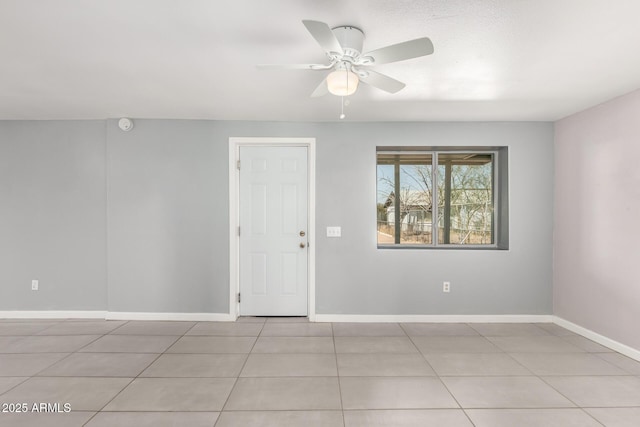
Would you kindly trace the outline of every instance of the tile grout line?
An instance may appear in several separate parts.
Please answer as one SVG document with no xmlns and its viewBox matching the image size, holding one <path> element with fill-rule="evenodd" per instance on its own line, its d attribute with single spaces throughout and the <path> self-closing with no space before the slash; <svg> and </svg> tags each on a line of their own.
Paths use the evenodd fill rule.
<svg viewBox="0 0 640 427">
<path fill-rule="evenodd" d="M 8 393 L 17 387 L 23 384 L 30 379 L 34 377 L 30 377 L 28 376 L 22 381 L 21 381 L 8 389 L 5 392 L 1 393 L 0 392 L 0 397 Z M 23 378 L 21 377 L 4 377 L 7 378 Z"/>
<path fill-rule="evenodd" d="M 466 417 L 473 427 L 476 424 L 473 422 L 468 414 L 458 400 L 451 391 L 446 385 L 438 373 L 429 362 L 424 354 L 420 350 L 413 340 L 411 336 L 407 333 L 409 339 L 416 349 L 422 356 L 426 363 L 430 366 L 438 380 L 456 403 L 461 411 L 462 410 Z M 400 323 L 400 326 L 406 334 L 406 331 Z"/>
<path fill-rule="evenodd" d="M 336 370 L 338 385 L 339 396 L 340 402 L 340 410 L 342 415 L 342 419 L 343 427 L 347 426 L 346 425 L 344 405 L 342 394 L 341 377 L 338 364 L 338 355 L 335 340 L 334 324 L 335 323 L 331 322 L 331 332 L 335 358 L 336 364 Z"/>
<path fill-rule="evenodd" d="M 249 358 L 252 353 L 254 348 L 258 341 L 266 324 L 266 318 L 261 327 L 260 330 L 255 338 L 255 340 L 248 353 L 242 366 L 238 372 L 238 374 L 235 378 L 234 383 L 230 390 L 228 395 L 219 412 L 219 414 L 213 427 L 218 424 L 223 413 L 236 386 Z M 237 324 L 237 319 L 235 323 Z"/>
<path fill-rule="evenodd" d="M 26 379 L 15 385 L 1 394 L 0 395 L 3 395 L 7 393 L 21 385 L 34 378 L 48 378 L 45 376 L 41 377 L 37 376 L 44 371 L 59 363 L 68 358 L 73 354 L 77 353 L 81 349 L 87 346 L 86 345 L 71 352 L 43 352 L 42 354 L 67 353 L 67 355 L 45 367 L 39 371 L 29 376 L 25 376 Z M 53 327 L 65 323 L 66 318 L 49 326 L 33 334 L 21 336 L 22 338 L 33 337 L 61 336 L 79 336 L 77 335 L 38 335 Z M 96 334 L 98 337 L 89 343 L 87 345 L 88 345 L 103 337 L 105 334 L 100 335 Z M 9 354 L 39 354 L 41 353 L 6 353 Z M 86 334 L 89 335 L 94 335 L 92 334 Z"/>
<path fill-rule="evenodd" d="M 576 406 L 570 407 L 554 407 L 532 408 L 467 408 L 470 409 L 490 409 L 494 410 L 525 409 L 546 410 L 557 409 L 580 409 L 581 411 L 586 413 L 583 408 L 578 405 L 546 381 L 541 376 L 536 374 L 530 369 L 520 363 L 508 352 L 499 347 L 485 335 L 476 330 L 479 334 L 489 341 L 494 345 L 500 349 L 502 353 L 513 359 L 531 373 L 531 377 L 537 378 L 568 401 Z M 531 324 L 546 333 L 539 336 L 556 336 L 548 331 L 534 324 Z M 590 417 L 600 424 L 594 417 L 587 413 Z M 463 410 L 467 416 L 471 420 L 464 407 Z M 500 335 L 494 336 L 499 338 L 505 336 Z M 531 336 L 522 336 L 526 338 L 531 338 Z M 506 335 L 507 337 L 511 337 L 511 335 Z M 528 375 L 523 377 L 529 377 Z"/>
<path fill-rule="evenodd" d="M 604 423 L 601 422 L 597 419 L 591 414 L 582 407 L 579 407 L 579 409 L 589 417 L 604 427 L 606 427 Z"/>
<path fill-rule="evenodd" d="M 563 397 L 568 401 L 573 404 L 575 408 L 581 409 L 584 413 L 585 412 L 582 406 L 579 405 L 547 381 L 544 377 L 540 375 L 536 375 L 537 378 L 557 393 Z M 590 414 L 586 413 L 592 418 L 593 418 Z M 581 376 L 577 376 L 575 377 L 579 377 Z"/>
<path fill-rule="evenodd" d="M 65 322 L 68 319 L 60 319 L 60 320 L 55 322 L 54 324 L 47 326 L 35 333 L 28 336 L 38 336 L 38 334 L 46 331 L 47 330 Z M 24 320 L 28 320 L 30 319 L 26 319 Z"/>
<path fill-rule="evenodd" d="M 158 360 L 164 353 L 163 351 L 157 355 L 158 356 L 154 359 L 134 377 L 117 393 L 101 408 L 82 425 L 85 426 L 93 420 L 98 414 L 102 413 L 105 408 L 112 402 L 125 390 L 137 379 L 138 379 L 143 372 L 150 366 Z M 131 321 L 127 321 L 121 325 L 113 330 L 109 333 L 104 335 L 110 335 L 114 331 L 122 327 Z M 181 336 L 179 337 L 184 337 L 184 334 Z M 122 378 L 127 378 L 126 376 Z M 192 327 L 196 325 L 194 324 Z"/>
</svg>

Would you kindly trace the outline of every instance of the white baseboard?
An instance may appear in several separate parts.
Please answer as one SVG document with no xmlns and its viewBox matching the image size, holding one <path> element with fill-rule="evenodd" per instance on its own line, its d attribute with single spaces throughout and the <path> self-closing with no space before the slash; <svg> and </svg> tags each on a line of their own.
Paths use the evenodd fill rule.
<svg viewBox="0 0 640 427">
<path fill-rule="evenodd" d="M 144 320 L 167 321 L 236 321 L 235 317 L 227 313 L 163 313 L 141 312 L 106 312 L 106 320 Z"/>
<path fill-rule="evenodd" d="M 363 323 L 367 322 L 394 323 L 466 323 L 550 323 L 554 320 L 552 315 L 354 315 L 332 314 L 315 314 L 315 322 L 354 322 Z"/>
<path fill-rule="evenodd" d="M 105 311 L 69 311 L 47 310 L 41 311 L 0 311 L 0 319 L 105 319 L 107 312 Z"/>
<path fill-rule="evenodd" d="M 553 323 L 580 335 L 602 345 L 622 354 L 635 360 L 640 361 L 640 350 L 633 348 L 583 327 L 557 316 L 553 316 Z"/>
<path fill-rule="evenodd" d="M 235 317 L 227 313 L 162 313 L 140 312 L 119 312 L 97 311 L 55 311 L 0 311 L 0 319 L 92 319 L 115 320 L 148 320 L 171 321 L 236 321 Z"/>
</svg>

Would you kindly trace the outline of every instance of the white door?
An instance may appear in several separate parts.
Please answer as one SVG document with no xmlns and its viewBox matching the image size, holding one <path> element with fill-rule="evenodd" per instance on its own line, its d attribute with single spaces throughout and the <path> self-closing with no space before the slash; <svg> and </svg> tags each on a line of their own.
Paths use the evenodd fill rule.
<svg viewBox="0 0 640 427">
<path fill-rule="evenodd" d="M 239 203 L 240 231 L 239 246 L 240 314 L 260 316 L 270 315 L 285 316 L 306 316 L 308 312 L 308 287 L 307 283 L 308 253 L 307 245 L 308 199 L 307 147 L 257 146 L 240 146 L 240 192 Z"/>
</svg>

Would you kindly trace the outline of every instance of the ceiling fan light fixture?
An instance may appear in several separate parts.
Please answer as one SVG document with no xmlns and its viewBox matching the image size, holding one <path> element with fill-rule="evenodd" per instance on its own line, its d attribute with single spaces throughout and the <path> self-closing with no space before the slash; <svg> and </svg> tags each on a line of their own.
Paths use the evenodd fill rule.
<svg viewBox="0 0 640 427">
<path fill-rule="evenodd" d="M 329 74 L 326 79 L 328 91 L 332 94 L 338 96 L 349 96 L 356 92 L 358 86 L 359 80 L 358 76 L 350 70 L 343 69 L 345 70 L 336 70 Z"/>
</svg>

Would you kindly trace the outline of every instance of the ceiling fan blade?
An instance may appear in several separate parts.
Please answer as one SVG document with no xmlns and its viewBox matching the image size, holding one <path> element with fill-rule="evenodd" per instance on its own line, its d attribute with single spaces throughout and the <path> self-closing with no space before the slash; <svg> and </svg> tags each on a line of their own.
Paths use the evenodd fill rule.
<svg viewBox="0 0 640 427">
<path fill-rule="evenodd" d="M 328 93 L 328 89 L 326 80 L 326 76 L 317 87 L 311 95 L 312 98 L 319 97 L 326 95 Z"/>
<path fill-rule="evenodd" d="M 367 70 L 366 73 L 369 74 L 365 77 L 360 77 L 360 81 L 369 85 L 390 93 L 395 93 L 403 89 L 407 85 L 399 81 L 383 74 L 378 73 L 373 71 Z"/>
<path fill-rule="evenodd" d="M 326 70 L 332 68 L 332 65 L 318 64 L 258 64 L 256 67 L 263 70 L 279 70 L 283 69 L 298 70 Z"/>
<path fill-rule="evenodd" d="M 343 50 L 339 42 L 330 28 L 326 23 L 310 20 L 303 20 L 302 22 L 314 38 L 324 50 L 328 53 L 334 52 L 341 55 L 343 54 Z"/>
<path fill-rule="evenodd" d="M 434 50 L 433 44 L 429 38 L 425 37 L 387 46 L 367 53 L 363 56 L 373 58 L 373 64 L 382 64 L 396 62 L 432 54 Z"/>
</svg>

